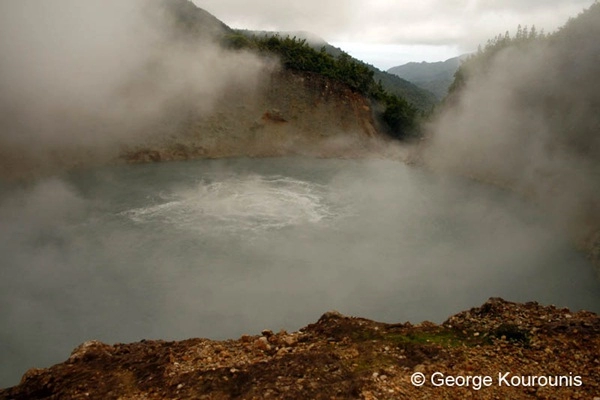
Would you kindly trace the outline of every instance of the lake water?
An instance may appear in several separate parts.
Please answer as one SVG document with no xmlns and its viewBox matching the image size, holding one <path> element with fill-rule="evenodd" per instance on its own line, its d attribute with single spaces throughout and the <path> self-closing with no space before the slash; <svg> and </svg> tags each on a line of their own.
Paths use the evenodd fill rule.
<svg viewBox="0 0 600 400">
<path fill-rule="evenodd" d="M 0 189 L 0 360 L 0 387 L 14 385 L 29 367 L 44 367 L 65 360 L 74 346 L 93 338 L 109 343 L 137 341 L 143 339 L 236 338 L 244 333 L 255 334 L 264 329 L 298 329 L 330 310 L 387 322 L 442 321 L 452 314 L 481 304 L 491 296 L 600 311 L 600 283 L 592 267 L 540 211 L 505 192 L 463 180 L 437 176 L 390 161 L 324 160 L 286 158 L 219 160 L 109 167 L 80 172 L 17 187 L 4 184 Z"/>
</svg>

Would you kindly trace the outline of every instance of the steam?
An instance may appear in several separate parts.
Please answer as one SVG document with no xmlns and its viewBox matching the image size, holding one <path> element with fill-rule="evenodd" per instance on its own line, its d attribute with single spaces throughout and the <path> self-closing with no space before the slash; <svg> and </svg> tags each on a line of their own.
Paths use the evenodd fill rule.
<svg viewBox="0 0 600 400">
<path fill-rule="evenodd" d="M 457 173 L 497 183 L 522 193 L 544 206 L 561 223 L 585 236 L 591 230 L 600 226 L 600 173 L 597 160 L 600 153 L 600 115 L 597 110 L 600 103 L 600 79 L 598 13 L 590 12 L 566 26 L 560 34 L 547 41 L 506 48 L 494 57 L 487 71 L 474 76 L 459 95 L 456 103 L 444 110 L 432 127 L 433 138 L 425 153 L 426 162 L 438 170 Z"/>
<path fill-rule="evenodd" d="M 206 35 L 186 40 L 172 14 L 167 11 L 167 2 L 134 0 L 122 2 L 117 0 L 95 1 L 62 0 L 49 2 L 23 0 L 0 2 L 0 147 L 4 148 L 0 171 L 9 172 L 20 163 L 13 153 L 29 154 L 42 164 L 52 158 L 60 158 L 65 150 L 86 151 L 95 155 L 105 150 L 113 153 L 118 146 L 140 141 L 164 127 L 174 125 L 189 112 L 199 115 L 208 113 L 215 101 L 227 91 L 252 92 L 264 65 L 258 57 L 247 53 L 224 51 Z"/>
<path fill-rule="evenodd" d="M 293 330 L 311 322 L 328 309 L 388 322 L 433 320 L 439 323 L 451 314 L 497 295 L 514 301 L 532 301 L 598 311 L 600 291 L 588 264 L 529 205 L 500 191 L 462 179 L 446 179 L 388 160 L 321 160 L 294 158 L 250 159 L 243 158 L 132 166 L 115 166 L 75 172 L 64 177 L 41 179 L 0 193 L 0 321 L 0 355 L 5 361 L 0 367 L 0 387 L 16 384 L 27 368 L 48 366 L 63 360 L 77 344 L 94 338 L 108 343 L 137 341 L 146 338 L 171 340 L 192 337 L 233 338 L 267 328 Z"/>
<path fill-rule="evenodd" d="M 77 343 L 94 338 L 109 342 L 138 340 L 142 338 L 229 337 L 266 328 L 298 328 L 329 308 L 392 322 L 442 318 L 493 296 L 591 307 L 598 306 L 598 284 L 576 257 L 567 256 L 563 239 L 532 217 L 521 202 L 486 195 L 487 189 L 455 179 L 443 179 L 387 161 L 362 162 L 266 160 L 262 169 L 248 160 L 191 163 L 185 166 L 151 165 L 80 172 L 67 179 L 44 179 L 20 189 L 0 187 L 0 249 L 2 268 L 0 292 L 0 353 L 7 361 L 0 370 L 0 385 L 14 384 L 27 368 L 59 362 Z M 233 90 L 251 93 L 265 65 L 252 54 L 225 52 L 209 41 L 182 40 L 169 15 L 141 0 L 96 2 L 73 0 L 50 1 L 0 1 L 0 172 L 12 171 L 25 152 L 46 166 L 70 149 L 111 152 L 119 146 L 145 139 L 165 125 L 175 124 L 189 112 L 206 115 L 223 94 Z M 599 96 L 598 29 L 590 25 L 577 45 L 561 42 L 529 50 L 509 49 L 495 58 L 487 75 L 474 78 L 455 107 L 442 114 L 433 128 L 436 133 L 425 157 L 433 167 L 505 183 L 542 201 L 566 224 L 598 216 L 599 180 L 592 159 L 599 154 Z M 237 171 L 233 176 L 210 176 L 211 165 Z"/>
</svg>

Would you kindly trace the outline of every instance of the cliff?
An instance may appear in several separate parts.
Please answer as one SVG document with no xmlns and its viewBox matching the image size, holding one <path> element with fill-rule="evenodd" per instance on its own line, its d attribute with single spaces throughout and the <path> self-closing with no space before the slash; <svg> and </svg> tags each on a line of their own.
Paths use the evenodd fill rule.
<svg viewBox="0 0 600 400">
<path fill-rule="evenodd" d="M 4 88 L 0 101 L 0 179 L 32 177 L 57 173 L 70 169 L 120 162 L 137 162 L 177 160 L 199 157 L 266 156 L 297 154 L 352 157 L 363 153 L 383 137 L 384 130 L 374 121 L 374 106 L 365 94 L 348 84 L 353 63 L 345 59 L 346 71 L 331 58 L 332 77 L 317 68 L 289 67 L 281 60 L 282 54 L 262 48 L 246 39 L 239 42 L 240 36 L 216 18 L 187 0 L 146 2 L 138 0 L 130 4 L 114 2 L 108 10 L 91 3 L 81 8 L 68 24 L 61 19 L 70 10 L 45 6 L 41 11 L 29 3 L 12 3 L 4 9 L 12 24 L 7 29 L 17 40 L 3 48 L 11 62 L 0 78 L 0 83 Z M 123 40 L 107 40 L 118 34 L 122 34 Z M 24 16 L 36 19 L 25 24 Z M 62 26 L 59 33 L 52 30 L 54 26 Z M 46 37 L 54 37 L 51 43 L 44 42 Z M 101 11 L 106 18 L 95 18 Z"/>
<path fill-rule="evenodd" d="M 600 316 L 584 311 L 575 312 L 535 303 L 517 304 L 494 298 L 477 308 L 454 315 L 440 325 L 426 322 L 416 325 L 408 323 L 388 324 L 327 312 L 316 322 L 295 333 L 263 331 L 261 335 L 244 335 L 237 340 L 213 341 L 206 339 L 191 339 L 178 342 L 152 341 L 111 345 L 92 340 L 77 347 L 66 361 L 46 369 L 32 369 L 26 372 L 18 386 L 0 391 L 0 399 L 157 399 L 170 398 L 187 399 L 338 398 L 389 399 L 440 398 L 524 399 L 528 398 L 553 399 L 595 398 L 600 392 L 600 363 L 597 350 L 600 346 Z"/>
<path fill-rule="evenodd" d="M 189 159 L 203 157 L 210 158 L 247 156 L 252 157 L 280 156 L 294 154 L 308 155 L 322 157 L 346 157 L 359 156 L 376 149 L 383 139 L 382 135 L 378 134 L 377 125 L 373 117 L 371 102 L 364 96 L 353 91 L 343 84 L 317 74 L 278 69 L 264 75 L 253 92 L 240 93 L 235 87 L 225 92 L 208 115 L 191 114 L 179 123 L 158 132 L 144 143 L 124 150 L 120 157 L 127 162 L 141 162 Z"/>
<path fill-rule="evenodd" d="M 374 117 L 374 104 L 367 98 L 341 83 L 314 73 L 293 71 L 276 68 L 260 72 L 253 86 L 230 85 L 220 93 L 207 110 L 197 110 L 187 105 L 174 109 L 144 126 L 115 139 L 91 141 L 87 143 L 76 141 L 58 146 L 50 145 L 42 147 L 34 143 L 28 144 L 6 142 L 0 150 L 0 176 L 6 180 L 50 174 L 70 169 L 125 162 L 132 163 L 182 160 L 198 158 L 247 157 L 263 157 L 293 155 L 302 155 L 320 157 L 359 157 L 374 153 L 389 152 L 390 139 L 385 135 Z"/>
</svg>

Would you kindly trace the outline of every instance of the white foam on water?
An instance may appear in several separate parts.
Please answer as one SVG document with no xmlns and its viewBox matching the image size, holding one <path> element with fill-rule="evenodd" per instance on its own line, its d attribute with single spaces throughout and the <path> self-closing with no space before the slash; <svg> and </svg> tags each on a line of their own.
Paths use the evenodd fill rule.
<svg viewBox="0 0 600 400">
<path fill-rule="evenodd" d="M 120 213 L 137 223 L 167 223 L 179 228 L 215 232 L 234 232 L 263 231 L 307 224 L 318 224 L 341 215 L 337 207 L 330 199 L 329 189 L 323 185 L 282 176 L 268 176 L 251 175 L 229 177 L 219 180 L 201 182 L 195 187 L 176 190 L 170 193 L 164 193 L 159 196 L 165 202 L 128 210 Z"/>
</svg>

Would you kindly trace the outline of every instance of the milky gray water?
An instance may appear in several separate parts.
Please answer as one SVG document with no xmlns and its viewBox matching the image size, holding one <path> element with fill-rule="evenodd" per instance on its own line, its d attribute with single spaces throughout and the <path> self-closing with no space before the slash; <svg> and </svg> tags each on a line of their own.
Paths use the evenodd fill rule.
<svg viewBox="0 0 600 400">
<path fill-rule="evenodd" d="M 463 180 L 438 176 L 391 161 L 287 159 L 220 160 L 110 167 L 85 171 L 20 186 L 0 186 L 0 361 L 0 387 L 16 384 L 27 368 L 48 366 L 66 359 L 75 345 L 94 338 L 109 343 L 156 339 L 182 339 L 192 337 L 235 338 L 244 333 L 255 334 L 264 328 L 296 330 L 329 310 L 390 322 L 442 321 L 449 315 L 482 303 L 491 295 L 514 301 L 531 301 L 600 312 L 600 283 L 591 266 L 541 211 L 505 192 Z"/>
</svg>

